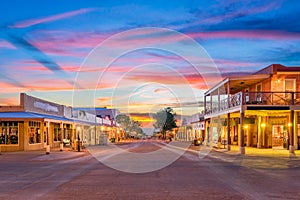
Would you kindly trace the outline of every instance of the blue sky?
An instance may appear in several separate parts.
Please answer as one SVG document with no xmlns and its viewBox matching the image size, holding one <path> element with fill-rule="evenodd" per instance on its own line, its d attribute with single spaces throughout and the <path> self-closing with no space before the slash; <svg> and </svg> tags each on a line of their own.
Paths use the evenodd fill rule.
<svg viewBox="0 0 300 200">
<path fill-rule="evenodd" d="M 202 94 L 209 86 L 204 80 L 206 75 L 209 82 L 214 83 L 221 78 L 216 74 L 202 74 L 195 70 L 187 60 L 168 51 L 156 49 L 135 49 L 120 56 L 107 68 L 96 65 L 102 62 L 94 58 L 93 67 L 85 65 L 90 57 L 92 50 L 98 47 L 104 49 L 112 54 L 105 54 L 108 58 L 116 51 L 135 44 L 142 44 L 146 41 L 150 44 L 158 47 L 162 43 L 167 44 L 170 48 L 175 45 L 190 51 L 192 56 L 194 48 L 190 46 L 177 35 L 171 35 L 167 32 L 161 31 L 154 32 L 142 31 L 144 27 L 165 28 L 186 36 L 192 39 L 203 48 L 201 53 L 211 58 L 222 77 L 230 75 L 253 72 L 274 63 L 278 63 L 288 66 L 300 66 L 300 23 L 299 18 L 300 2 L 295 0 L 287 1 L 182 1 L 73 1 L 60 0 L 29 1 L 1 1 L 0 16 L 0 61 L 1 73 L 0 84 L 1 90 L 0 105 L 13 105 L 18 104 L 20 91 L 63 104 L 81 106 L 101 106 L 116 107 L 125 112 L 140 112 L 149 113 L 169 105 L 174 106 L 178 113 L 185 109 L 188 113 L 198 112 L 195 107 L 185 106 L 195 102 L 202 102 Z M 108 46 L 100 45 L 115 35 L 124 33 L 122 41 L 112 43 Z M 129 35 L 125 32 L 137 28 L 142 28 Z M 80 91 L 74 100 L 73 90 Z M 84 83 L 76 83 L 82 75 Z M 102 78 L 98 77 L 100 72 L 105 72 Z"/>
</svg>

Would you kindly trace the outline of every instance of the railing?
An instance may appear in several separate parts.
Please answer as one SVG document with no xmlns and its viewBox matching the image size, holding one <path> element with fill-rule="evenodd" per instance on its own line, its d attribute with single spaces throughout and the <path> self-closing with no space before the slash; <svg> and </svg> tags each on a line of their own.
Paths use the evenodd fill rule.
<svg viewBox="0 0 300 200">
<path fill-rule="evenodd" d="M 205 109 L 205 114 L 209 114 L 225 110 L 242 105 L 242 92 L 240 92 L 233 95 L 230 95 L 229 98 L 224 99 L 219 102 L 213 102 L 210 107 L 210 102 L 207 102 L 207 105 Z"/>
<path fill-rule="evenodd" d="M 300 92 L 247 92 L 249 93 L 244 93 L 244 104 L 253 104 L 272 105 L 300 105 Z"/>
<path fill-rule="evenodd" d="M 256 105 L 272 105 L 276 106 L 285 105 L 300 105 L 300 92 L 240 92 L 233 95 L 230 95 L 229 98 L 224 99 L 219 102 L 215 102 L 211 103 L 210 102 L 206 102 L 205 114 L 210 114 L 223 111 L 228 109 L 237 107 L 243 105 L 247 105 L 251 104 Z"/>
</svg>

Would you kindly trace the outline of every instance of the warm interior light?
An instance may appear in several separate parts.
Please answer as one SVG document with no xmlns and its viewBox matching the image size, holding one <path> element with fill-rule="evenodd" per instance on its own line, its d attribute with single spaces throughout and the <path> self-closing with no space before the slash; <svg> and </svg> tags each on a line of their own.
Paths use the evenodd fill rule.
<svg viewBox="0 0 300 200">
<path fill-rule="evenodd" d="M 261 125 L 262 128 L 266 127 L 266 125 L 267 124 L 263 123 Z"/>
<path fill-rule="evenodd" d="M 247 129 L 248 129 L 248 125 L 244 125 L 244 128 Z"/>
<path fill-rule="evenodd" d="M 292 123 L 288 123 L 288 126 L 291 127 L 292 125 Z"/>
</svg>

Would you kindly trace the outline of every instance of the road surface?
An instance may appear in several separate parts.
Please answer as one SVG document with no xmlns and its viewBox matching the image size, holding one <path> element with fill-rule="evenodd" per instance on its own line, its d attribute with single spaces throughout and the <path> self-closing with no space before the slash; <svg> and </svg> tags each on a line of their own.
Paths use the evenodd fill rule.
<svg viewBox="0 0 300 200">
<path fill-rule="evenodd" d="M 300 160 L 296 158 L 261 157 L 224 154 L 213 150 L 206 156 L 199 156 L 198 152 L 202 147 L 193 147 L 181 155 L 182 150 L 178 147 L 169 149 L 172 154 L 180 156 L 175 161 L 160 169 L 143 173 L 128 172 L 111 168 L 98 159 L 100 155 L 105 160 L 117 157 L 119 162 L 126 166 L 142 166 L 153 165 L 154 161 L 145 164 L 145 157 L 149 156 L 151 152 L 157 152 L 167 145 L 159 141 L 145 140 L 115 145 L 123 150 L 118 151 L 110 146 L 96 146 L 86 149 L 82 152 L 73 152 L 66 149 L 64 152 L 54 151 L 48 155 L 39 151 L 29 152 L 1 153 L 0 158 L 0 199 L 97 199 L 101 200 L 110 199 L 170 199 L 174 200 L 181 199 L 270 199 L 300 199 Z M 124 151 L 133 153 L 142 157 L 143 165 L 141 165 L 141 160 L 129 160 Z M 162 162 L 165 157 L 161 156 L 157 163 Z M 97 156 L 90 154 L 98 152 Z"/>
</svg>

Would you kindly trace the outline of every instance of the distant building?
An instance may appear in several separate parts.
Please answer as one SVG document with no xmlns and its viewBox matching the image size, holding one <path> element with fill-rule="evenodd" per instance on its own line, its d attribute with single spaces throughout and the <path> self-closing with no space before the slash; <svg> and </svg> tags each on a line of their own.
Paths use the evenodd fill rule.
<svg viewBox="0 0 300 200">
<path fill-rule="evenodd" d="M 204 121 L 203 114 L 201 113 L 196 113 L 196 114 L 189 116 L 182 116 L 182 123 L 179 127 L 176 133 L 176 139 L 182 141 L 192 141 L 196 138 L 201 140 L 199 141 L 203 141 L 204 137 Z"/>
<path fill-rule="evenodd" d="M 72 108 L 75 110 L 79 110 L 83 111 L 96 115 L 98 117 L 102 118 L 106 118 L 113 119 L 113 121 L 116 117 L 116 116 L 120 114 L 120 111 L 117 109 L 110 109 L 103 107 L 94 107 L 96 108 L 90 107 L 81 107 L 79 108 Z"/>
</svg>

